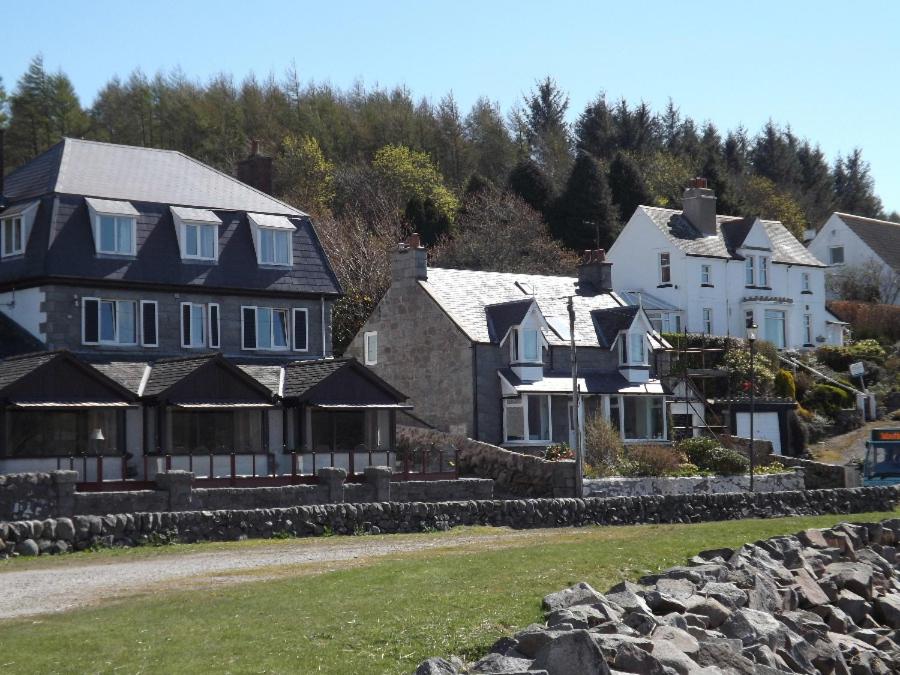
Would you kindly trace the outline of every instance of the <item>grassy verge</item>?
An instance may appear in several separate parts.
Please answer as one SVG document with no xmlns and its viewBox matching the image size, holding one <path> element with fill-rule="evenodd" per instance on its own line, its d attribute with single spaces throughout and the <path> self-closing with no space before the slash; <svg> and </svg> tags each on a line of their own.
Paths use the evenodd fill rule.
<svg viewBox="0 0 900 675">
<path fill-rule="evenodd" d="M 449 547 L 381 558 L 371 564 L 310 576 L 294 576 L 194 592 L 179 591 L 129 599 L 95 609 L 0 624 L 2 672 L 123 672 L 162 673 L 203 672 L 260 673 L 264 672 L 385 673 L 411 672 L 419 661 L 431 655 L 457 653 L 473 658 L 483 653 L 496 638 L 539 619 L 541 596 L 583 579 L 603 590 L 623 578 L 632 578 L 680 563 L 699 550 L 742 543 L 810 527 L 829 526 L 843 519 L 839 515 L 680 525 L 566 529 L 542 532 L 497 545 L 467 541 L 454 548 L 451 532 L 444 535 Z M 844 520 L 869 521 L 897 515 L 890 513 L 848 515 Z M 177 564 L 177 558 L 160 559 L 161 564 Z"/>
</svg>

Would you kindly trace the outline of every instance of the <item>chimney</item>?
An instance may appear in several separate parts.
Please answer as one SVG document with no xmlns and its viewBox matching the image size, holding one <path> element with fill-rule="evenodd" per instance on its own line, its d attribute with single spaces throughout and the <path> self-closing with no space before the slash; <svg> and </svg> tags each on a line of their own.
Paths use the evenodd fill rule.
<svg viewBox="0 0 900 675">
<path fill-rule="evenodd" d="M 596 249 L 594 250 L 585 250 L 581 261 L 578 267 L 578 279 L 580 291 L 584 294 L 607 292 L 612 290 L 611 271 L 612 263 L 605 260 L 605 249 Z"/>
<path fill-rule="evenodd" d="M 713 236 L 717 235 L 716 224 L 716 199 L 714 191 L 708 188 L 706 178 L 693 178 L 689 187 L 684 191 L 683 200 L 683 214 L 688 220 L 693 225 L 705 236 Z"/>
<path fill-rule="evenodd" d="M 251 152 L 247 158 L 237 163 L 237 179 L 267 194 L 272 195 L 273 161 L 271 157 L 260 154 L 259 149 L 259 142 L 256 138 L 251 143 Z"/>
<path fill-rule="evenodd" d="M 427 258 L 426 249 L 421 244 L 420 236 L 416 232 L 408 237 L 406 241 L 399 243 L 392 259 L 392 282 L 396 283 L 409 280 L 427 280 Z"/>
</svg>

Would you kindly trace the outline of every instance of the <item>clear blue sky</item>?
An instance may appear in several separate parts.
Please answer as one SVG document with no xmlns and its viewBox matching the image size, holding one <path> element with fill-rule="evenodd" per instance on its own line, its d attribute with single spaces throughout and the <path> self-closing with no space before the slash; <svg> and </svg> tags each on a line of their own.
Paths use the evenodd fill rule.
<svg viewBox="0 0 900 675">
<path fill-rule="evenodd" d="M 188 76 L 202 80 L 225 70 L 239 79 L 251 72 L 281 76 L 293 61 L 302 77 L 346 87 L 358 80 L 370 85 L 406 84 L 416 96 L 438 98 L 451 89 L 464 111 L 480 95 L 487 95 L 507 110 L 540 78 L 550 74 L 570 93 L 573 119 L 601 89 L 612 99 L 645 100 L 659 111 L 671 96 L 687 116 L 715 122 L 722 131 L 742 124 L 755 134 L 768 118 L 790 124 L 797 135 L 819 142 L 829 158 L 861 146 L 887 210 L 900 209 L 900 85 L 900 4 L 889 0 L 864 2 L 791 0 L 717 3 L 510 1 L 333 2 L 196 0 L 174 2 L 84 1 L 79 3 L 32 0 L 7 4 L 2 12 L 4 28 L 0 44 L 0 73 L 9 91 L 35 53 L 43 52 L 48 69 L 61 68 L 71 77 L 84 104 L 89 105 L 98 90 L 113 74 L 126 75 L 138 66 L 148 73 L 180 67 Z"/>
</svg>

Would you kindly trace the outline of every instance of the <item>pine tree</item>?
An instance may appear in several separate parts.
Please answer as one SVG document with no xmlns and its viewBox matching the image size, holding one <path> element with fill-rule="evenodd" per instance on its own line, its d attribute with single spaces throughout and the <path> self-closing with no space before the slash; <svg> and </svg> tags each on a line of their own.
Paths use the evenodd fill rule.
<svg viewBox="0 0 900 675">
<path fill-rule="evenodd" d="M 405 211 L 405 217 L 415 232 L 419 233 L 424 244 L 429 247 L 434 245 L 440 238 L 448 233 L 450 229 L 449 219 L 439 211 L 431 197 L 422 198 L 415 196 L 408 201 Z"/>
<path fill-rule="evenodd" d="M 629 156 L 620 152 L 615 157 L 609 166 L 609 184 L 612 202 L 617 206 L 620 222 L 626 223 L 640 204 L 650 204 L 652 197 L 636 162 Z"/>
<path fill-rule="evenodd" d="M 509 190 L 525 201 L 530 207 L 543 214 L 547 214 L 554 195 L 552 185 L 537 163 L 530 159 L 525 159 L 516 164 L 510 173 L 508 183 Z"/>
<path fill-rule="evenodd" d="M 556 204 L 551 223 L 551 232 L 570 249 L 578 251 L 596 247 L 608 248 L 614 239 L 618 228 L 618 224 L 605 171 L 598 161 L 586 153 L 580 153 L 576 159 L 564 190 Z"/>
<path fill-rule="evenodd" d="M 869 172 L 869 164 L 862 159 L 861 149 L 855 148 L 847 158 L 838 157 L 835 163 L 834 176 L 835 206 L 840 211 L 866 217 L 878 218 L 882 216 L 882 205 L 880 200 L 874 193 L 874 184 Z"/>
<path fill-rule="evenodd" d="M 513 114 L 513 121 L 532 158 L 538 164 L 549 180 L 552 186 L 556 189 L 563 183 L 571 165 L 571 142 L 569 128 L 565 118 L 569 103 L 569 99 L 552 78 L 548 77 L 539 83 L 531 93 L 525 96 L 524 108 Z"/>
<path fill-rule="evenodd" d="M 0 77 L 0 129 L 5 129 L 7 126 L 9 121 L 8 98 L 2 77 Z"/>
<path fill-rule="evenodd" d="M 813 146 L 808 142 L 804 141 L 798 149 L 797 155 L 800 166 L 800 186 L 797 197 L 810 225 L 815 226 L 821 225 L 833 210 L 834 192 L 834 180 L 823 152 L 818 146 Z"/>
<path fill-rule="evenodd" d="M 475 102 L 465 121 L 465 136 L 472 149 L 475 171 L 495 184 L 502 184 L 506 179 L 515 161 L 515 145 L 505 124 L 497 106 L 484 97 Z"/>
<path fill-rule="evenodd" d="M 607 160 L 612 158 L 618 143 L 615 133 L 614 124 L 611 113 L 604 96 L 600 95 L 588 105 L 577 121 L 575 127 L 576 148 L 580 151 L 588 153 L 599 159 Z"/>
<path fill-rule="evenodd" d="M 799 182 L 800 168 L 795 149 L 795 139 L 789 129 L 783 133 L 770 119 L 755 141 L 751 154 L 752 163 L 756 174 L 767 178 L 777 185 L 783 188 L 791 188 Z"/>
<path fill-rule="evenodd" d="M 742 127 L 738 127 L 737 129 L 728 133 L 723 148 L 723 153 L 727 171 L 734 175 L 741 175 L 745 173 L 747 169 L 748 157 L 748 143 L 746 130 Z"/>
</svg>

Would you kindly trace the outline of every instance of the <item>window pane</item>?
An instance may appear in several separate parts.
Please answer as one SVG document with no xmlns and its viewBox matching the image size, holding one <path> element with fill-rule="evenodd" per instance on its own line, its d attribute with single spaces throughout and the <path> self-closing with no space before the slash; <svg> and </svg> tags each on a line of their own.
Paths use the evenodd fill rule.
<svg viewBox="0 0 900 675">
<path fill-rule="evenodd" d="M 337 451 L 347 451 L 365 448 L 365 413 L 361 411 L 355 412 L 345 412 L 333 413 L 333 419 L 335 426 L 335 443 Z"/>
<path fill-rule="evenodd" d="M 659 398 L 652 398 L 650 404 L 650 437 L 654 439 L 664 439 L 663 418 L 663 399 Z"/>
<path fill-rule="evenodd" d="M 765 339 L 779 348 L 784 348 L 785 344 L 785 315 L 783 311 L 775 310 L 765 310 Z"/>
<path fill-rule="evenodd" d="M 269 308 L 257 308 L 257 333 L 258 347 L 262 349 L 270 349 L 272 346 L 272 310 Z"/>
<path fill-rule="evenodd" d="M 3 251 L 3 255 L 7 255 L 11 253 L 12 249 L 12 243 L 13 229 L 11 220 L 3 220 Z"/>
<path fill-rule="evenodd" d="M 287 310 L 275 310 L 273 313 L 273 346 L 277 348 L 285 348 L 288 346 L 287 325 Z"/>
<path fill-rule="evenodd" d="M 191 305 L 191 342 L 192 346 L 203 346 L 205 342 L 204 309 L 203 305 Z"/>
<path fill-rule="evenodd" d="M 549 440 L 549 413 L 548 398 L 545 396 L 528 395 L 528 412 L 529 440 Z"/>
<path fill-rule="evenodd" d="M 195 256 L 198 254 L 197 237 L 197 226 L 193 225 L 185 225 L 185 253 L 189 256 Z"/>
<path fill-rule="evenodd" d="M 129 218 L 117 218 L 117 252 L 127 254 L 132 252 L 132 235 L 133 219 Z"/>
<path fill-rule="evenodd" d="M 142 303 L 142 341 L 144 345 L 157 345 L 156 326 L 156 311 L 157 307 L 155 303 L 150 302 Z"/>
<path fill-rule="evenodd" d="M 527 361 L 534 362 L 538 360 L 538 335 L 537 331 L 529 330 L 524 333 L 525 341 L 525 357 Z"/>
<path fill-rule="evenodd" d="M 191 309 L 189 304 L 182 305 L 181 314 L 182 340 L 182 345 L 187 346 L 191 346 Z"/>
<path fill-rule="evenodd" d="M 115 328 L 116 316 L 115 303 L 110 301 L 102 301 L 100 311 L 100 337 L 101 341 L 115 341 Z"/>
<path fill-rule="evenodd" d="M 752 256 L 747 256 L 745 263 L 745 281 L 746 285 L 754 285 L 754 260 Z"/>
<path fill-rule="evenodd" d="M 83 300 L 84 331 L 83 340 L 86 343 L 94 343 L 98 342 L 99 336 L 99 304 L 97 300 Z"/>
<path fill-rule="evenodd" d="M 326 411 L 316 410 L 310 411 L 310 418 L 312 442 L 312 450 L 318 452 L 327 452 L 332 450 L 333 436 L 333 432 L 332 413 Z"/>
<path fill-rule="evenodd" d="M 215 259 L 215 226 L 204 226 L 200 229 L 201 237 L 201 256 L 208 259 Z"/>
<path fill-rule="evenodd" d="M 118 342 L 124 344 L 134 344 L 136 341 L 136 317 L 135 302 L 131 301 L 117 301 L 118 321 Z"/>
<path fill-rule="evenodd" d="M 620 430 L 620 411 L 619 396 L 612 396 L 610 399 L 610 415 L 609 422 L 616 430 Z"/>
<path fill-rule="evenodd" d="M 506 408 L 506 417 L 505 415 L 506 424 L 505 433 L 507 441 L 515 441 L 524 440 L 524 412 L 522 406 L 516 406 L 508 405 Z"/>
<path fill-rule="evenodd" d="M 277 231 L 275 234 L 275 262 L 281 264 L 288 264 L 290 260 L 290 250 L 291 240 L 290 233 L 286 231 Z"/>
<path fill-rule="evenodd" d="M 210 330 L 209 343 L 210 347 L 220 347 L 219 336 L 219 309 L 217 305 L 209 305 L 209 332 Z"/>
<path fill-rule="evenodd" d="M 631 363 L 642 363 L 645 361 L 644 350 L 644 339 L 642 334 L 638 333 L 629 334 L 630 342 Z"/>
<path fill-rule="evenodd" d="M 259 237 L 260 239 L 260 258 L 263 263 L 270 263 L 274 262 L 274 240 L 273 231 L 268 229 L 260 229 Z"/>
<path fill-rule="evenodd" d="M 7 415 L 9 441 L 5 452 L 5 456 L 32 457 L 109 454 L 119 454 L 119 431 L 117 410 L 101 410 L 58 411 L 42 410 L 10 410 Z M 102 441 L 89 441 L 90 431 L 100 428 L 106 440 Z"/>
<path fill-rule="evenodd" d="M 298 350 L 307 350 L 307 312 L 304 311 L 294 310 L 294 348 Z"/>
<path fill-rule="evenodd" d="M 115 218 L 107 216 L 100 216 L 100 250 L 103 252 L 116 252 L 116 227 Z"/>
<path fill-rule="evenodd" d="M 243 347 L 246 349 L 257 349 L 255 308 L 244 308 L 242 314 Z"/>
</svg>

